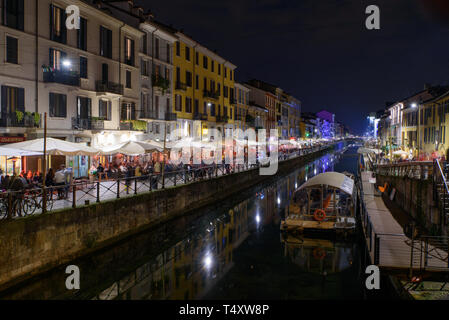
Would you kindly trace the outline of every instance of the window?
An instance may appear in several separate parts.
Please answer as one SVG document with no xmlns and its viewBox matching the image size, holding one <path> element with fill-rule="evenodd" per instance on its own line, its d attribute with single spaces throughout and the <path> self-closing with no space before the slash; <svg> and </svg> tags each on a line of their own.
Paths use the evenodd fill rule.
<svg viewBox="0 0 449 320">
<path fill-rule="evenodd" d="M 53 5 L 50 5 L 50 24 L 51 22 L 50 31 L 50 40 L 62 43 L 66 44 L 67 40 L 66 17 L 65 10 L 62 9 Z"/>
<path fill-rule="evenodd" d="M 186 71 L 186 84 L 188 87 L 192 87 L 192 73 L 188 71 Z"/>
<path fill-rule="evenodd" d="M 135 56 L 134 49 L 134 40 L 133 40 L 129 38 L 125 37 L 125 62 L 127 65 L 134 66 L 134 54 Z"/>
<path fill-rule="evenodd" d="M 234 71 L 230 70 L 230 80 L 233 80 L 233 72 Z"/>
<path fill-rule="evenodd" d="M 6 39 L 6 62 L 14 64 L 18 64 L 18 39 L 16 38 L 7 36 Z"/>
<path fill-rule="evenodd" d="M 223 94 L 225 98 L 228 98 L 229 94 L 228 93 L 228 88 L 229 87 L 225 86 L 223 88 Z"/>
<path fill-rule="evenodd" d="M 171 62 L 170 55 L 171 50 L 170 49 L 170 45 L 168 42 L 166 45 L 166 62 L 170 63 Z"/>
<path fill-rule="evenodd" d="M 211 71 L 214 72 L 215 72 L 215 61 L 212 60 L 211 63 Z"/>
<path fill-rule="evenodd" d="M 80 77 L 83 79 L 87 79 L 88 77 L 88 59 L 85 57 L 80 57 Z"/>
<path fill-rule="evenodd" d="M 25 105 L 24 88 L 11 87 L 7 86 L 1 86 L 1 106 L 0 119 L 6 114 L 15 113 L 15 111 L 19 111 L 24 112 L 25 110 Z"/>
<path fill-rule="evenodd" d="M 132 83 L 131 78 L 132 80 L 132 74 L 130 70 L 126 70 L 126 88 L 127 88 L 131 89 L 132 87 Z"/>
<path fill-rule="evenodd" d="M 103 119 L 104 120 L 111 120 L 111 102 L 107 100 L 100 99 L 99 102 L 99 118 Z"/>
<path fill-rule="evenodd" d="M 83 18 L 80 18 L 80 29 L 77 30 L 77 36 L 78 42 L 77 40 L 78 49 L 80 49 L 86 51 L 87 51 L 87 20 Z"/>
<path fill-rule="evenodd" d="M 207 78 L 204 78 L 204 84 L 203 82 L 204 88 L 202 89 L 207 90 Z"/>
<path fill-rule="evenodd" d="M 100 55 L 107 58 L 112 59 L 112 31 L 102 26 L 100 26 Z"/>
<path fill-rule="evenodd" d="M 3 2 L 4 6 L 4 11 L 3 22 L 5 26 L 24 31 L 24 0 L 6 0 Z"/>
<path fill-rule="evenodd" d="M 67 114 L 67 96 L 63 94 L 54 93 L 50 93 L 49 99 L 50 99 L 49 105 L 50 117 L 66 118 Z"/>
<path fill-rule="evenodd" d="M 224 67 L 224 77 L 227 78 L 227 69 L 228 68 Z"/>
<path fill-rule="evenodd" d="M 185 109 L 186 107 L 185 112 L 188 113 L 192 113 L 192 98 L 186 97 L 185 102 Z"/>
<path fill-rule="evenodd" d="M 148 37 L 147 33 L 144 33 L 143 37 L 142 38 L 142 53 L 147 54 L 148 50 Z"/>
<path fill-rule="evenodd" d="M 122 106 L 120 114 L 121 118 L 119 118 L 123 121 L 124 120 L 136 120 L 136 110 L 135 103 L 123 103 Z"/>
<path fill-rule="evenodd" d="M 197 74 L 196 77 L 195 83 L 197 84 L 195 84 L 197 91 L 199 88 L 199 77 Z"/>
<path fill-rule="evenodd" d="M 208 58 L 205 56 L 203 56 L 203 67 L 206 69 L 208 69 Z"/>
<path fill-rule="evenodd" d="M 56 70 L 61 70 L 62 62 L 66 55 L 65 53 L 61 51 L 56 49 L 50 48 L 50 55 L 49 59 L 50 63 L 50 67 Z"/>
<path fill-rule="evenodd" d="M 194 112 L 196 114 L 200 113 L 199 112 L 199 100 L 197 99 L 195 99 Z"/>
<path fill-rule="evenodd" d="M 210 115 L 213 116 L 215 116 L 215 104 L 212 104 L 211 107 L 211 111 Z"/>
<path fill-rule="evenodd" d="M 90 98 L 82 97 L 77 97 L 77 115 L 78 119 L 89 119 L 91 116 L 91 100 Z"/>
<path fill-rule="evenodd" d="M 221 64 L 218 64 L 218 75 L 221 75 Z"/>
<path fill-rule="evenodd" d="M 143 59 L 141 59 L 141 75 L 146 76 L 148 76 L 149 75 L 148 70 L 148 61 L 147 61 Z"/>
<path fill-rule="evenodd" d="M 180 112 L 182 112 L 182 99 L 181 95 L 175 95 L 175 111 Z"/>
<path fill-rule="evenodd" d="M 160 41 L 157 37 L 155 40 L 155 58 L 158 59 L 159 59 L 160 47 Z"/>
<path fill-rule="evenodd" d="M 185 57 L 187 61 L 190 61 L 190 48 L 186 46 L 185 49 Z"/>
<path fill-rule="evenodd" d="M 179 56 L 180 56 L 180 42 L 178 42 L 180 41 L 176 42 L 176 55 Z"/>
</svg>

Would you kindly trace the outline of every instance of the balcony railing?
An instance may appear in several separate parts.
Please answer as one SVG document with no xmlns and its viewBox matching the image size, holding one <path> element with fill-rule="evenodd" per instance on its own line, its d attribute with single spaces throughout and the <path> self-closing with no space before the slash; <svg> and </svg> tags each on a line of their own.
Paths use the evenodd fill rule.
<svg viewBox="0 0 449 320">
<path fill-rule="evenodd" d="M 180 82 L 176 82 L 176 87 L 175 85 L 176 90 L 181 90 L 186 91 L 187 89 L 187 84 L 185 83 Z"/>
<path fill-rule="evenodd" d="M 72 129 L 75 130 L 104 130 L 104 119 L 96 118 L 88 117 L 90 118 L 83 118 L 73 117 L 72 120 Z"/>
<path fill-rule="evenodd" d="M 41 118 L 40 114 L 30 113 L 32 114 L 21 112 L 14 112 L 12 113 L 0 113 L 0 127 L 7 127 L 9 128 L 13 127 L 34 128 L 41 128 Z"/>
<path fill-rule="evenodd" d="M 116 83 L 112 82 L 104 82 L 100 80 L 101 81 L 96 81 L 96 92 L 112 93 L 114 94 L 123 95 L 124 89 L 123 85 L 121 84 Z"/>
<path fill-rule="evenodd" d="M 156 87 L 161 89 L 165 92 L 169 91 L 170 87 L 170 81 L 167 79 L 158 75 L 153 75 L 152 78 L 152 83 L 153 87 Z"/>
<path fill-rule="evenodd" d="M 216 122 L 219 123 L 227 123 L 229 121 L 229 117 L 225 115 L 218 115 L 216 118 Z"/>
<path fill-rule="evenodd" d="M 206 121 L 208 120 L 208 116 L 206 114 L 196 113 L 193 116 L 193 120 L 197 120 Z"/>
<path fill-rule="evenodd" d="M 145 121 L 137 120 L 122 120 L 120 123 L 120 130 L 129 131 L 146 131 L 147 129 L 147 124 Z"/>
<path fill-rule="evenodd" d="M 71 71 L 54 70 L 48 68 L 43 70 L 43 79 L 45 83 L 58 83 L 66 85 L 75 86 L 80 86 L 80 77 L 79 73 Z"/>
<path fill-rule="evenodd" d="M 219 99 L 220 93 L 219 91 L 214 91 L 204 90 L 203 93 L 203 97 L 206 98 L 211 98 L 216 100 Z"/>
<path fill-rule="evenodd" d="M 165 113 L 165 120 L 168 121 L 177 121 L 177 114 L 175 113 Z"/>
</svg>

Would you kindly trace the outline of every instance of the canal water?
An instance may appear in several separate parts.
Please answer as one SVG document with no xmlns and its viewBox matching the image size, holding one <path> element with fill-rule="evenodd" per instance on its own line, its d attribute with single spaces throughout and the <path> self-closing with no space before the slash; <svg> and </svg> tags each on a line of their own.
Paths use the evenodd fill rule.
<svg viewBox="0 0 449 320">
<path fill-rule="evenodd" d="M 266 183 L 188 216 L 181 218 L 128 239 L 117 245 L 70 263 L 80 268 L 81 289 L 75 292 L 67 290 L 65 284 L 66 279 L 65 266 L 54 270 L 6 292 L 0 294 L 0 299 L 152 299 L 188 300 L 257 299 L 281 300 L 314 299 L 365 299 L 370 296 L 364 289 L 365 281 L 364 246 L 363 241 L 355 239 L 347 242 L 299 237 L 282 237 L 280 231 L 281 216 L 294 190 L 314 175 L 327 171 L 350 172 L 355 174 L 357 169 L 357 148 L 347 148 L 342 142 L 334 151 L 298 169 L 287 176 L 274 178 Z"/>
</svg>

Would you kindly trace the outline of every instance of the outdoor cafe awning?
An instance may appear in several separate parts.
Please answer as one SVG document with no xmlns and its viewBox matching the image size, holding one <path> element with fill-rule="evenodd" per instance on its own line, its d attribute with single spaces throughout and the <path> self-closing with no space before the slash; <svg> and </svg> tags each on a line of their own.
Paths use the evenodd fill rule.
<svg viewBox="0 0 449 320">
<path fill-rule="evenodd" d="M 23 150 L 15 149 L 4 147 L 0 147 L 0 156 L 37 156 L 42 155 L 42 153 L 25 151 Z"/>
<path fill-rule="evenodd" d="M 136 142 L 130 141 L 128 142 L 111 146 L 103 147 L 101 151 L 101 155 L 109 155 L 122 154 L 130 156 L 136 156 L 154 152 L 161 152 L 164 150 L 160 146 L 146 143 L 142 142 Z"/>
<path fill-rule="evenodd" d="M 48 155 L 78 156 L 94 156 L 99 154 L 99 150 L 86 146 L 82 144 L 75 143 L 53 138 L 46 138 L 46 151 Z M 32 140 L 6 145 L 5 147 L 8 148 L 21 150 L 27 152 L 35 152 L 43 154 L 44 146 L 44 138 Z"/>
</svg>

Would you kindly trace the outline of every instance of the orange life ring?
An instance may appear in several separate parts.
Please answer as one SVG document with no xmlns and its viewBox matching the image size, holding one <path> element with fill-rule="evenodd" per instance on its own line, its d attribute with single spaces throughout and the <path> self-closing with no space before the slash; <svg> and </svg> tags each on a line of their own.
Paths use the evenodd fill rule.
<svg viewBox="0 0 449 320">
<path fill-rule="evenodd" d="M 325 258 L 326 254 L 325 250 L 322 248 L 318 247 L 313 250 L 313 255 L 315 259 L 321 260 Z"/>
<path fill-rule="evenodd" d="M 325 211 L 321 209 L 317 209 L 314 213 L 314 219 L 319 222 L 324 221 L 326 218 L 327 217 Z"/>
</svg>

